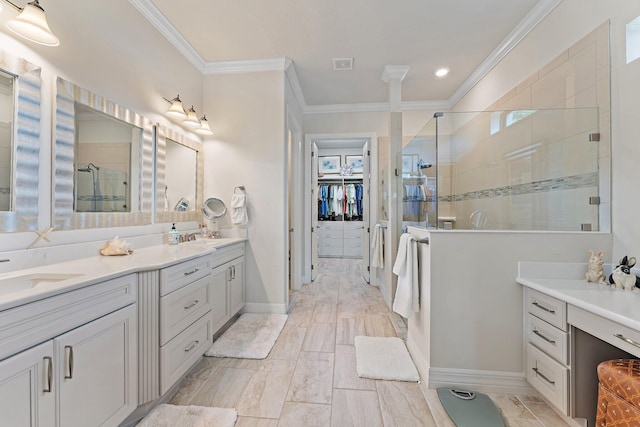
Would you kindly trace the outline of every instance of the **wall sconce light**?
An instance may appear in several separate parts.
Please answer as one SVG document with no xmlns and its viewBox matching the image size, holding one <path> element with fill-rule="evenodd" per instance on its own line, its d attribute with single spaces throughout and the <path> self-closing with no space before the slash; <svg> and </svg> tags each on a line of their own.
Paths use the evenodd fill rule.
<svg viewBox="0 0 640 427">
<path fill-rule="evenodd" d="M 163 97 L 165 101 L 171 104 L 170 108 L 167 110 L 166 114 L 171 117 L 181 120 L 183 125 L 190 128 L 195 132 L 202 135 L 213 135 L 213 134 L 205 114 L 198 120 L 198 116 L 193 106 L 185 111 L 182 102 L 178 94 L 176 97 L 170 100 Z"/>
<path fill-rule="evenodd" d="M 30 41 L 47 46 L 58 46 L 60 43 L 58 38 L 53 34 L 48 25 L 44 11 L 40 5 L 38 0 L 34 0 L 26 4 L 24 8 L 20 7 L 8 0 L 3 0 L 21 13 L 18 16 L 6 22 L 7 27 L 16 34 Z"/>
</svg>

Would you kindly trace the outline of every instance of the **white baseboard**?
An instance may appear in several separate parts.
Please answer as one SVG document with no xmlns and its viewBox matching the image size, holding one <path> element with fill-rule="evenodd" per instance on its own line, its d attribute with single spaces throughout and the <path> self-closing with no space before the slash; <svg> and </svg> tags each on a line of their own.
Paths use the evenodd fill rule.
<svg viewBox="0 0 640 427">
<path fill-rule="evenodd" d="M 431 367 L 429 370 L 429 388 L 433 389 L 442 387 L 464 389 L 482 392 L 496 393 L 515 394 L 537 395 L 537 393 L 528 383 L 523 373 L 506 372 L 440 368 Z"/>
<path fill-rule="evenodd" d="M 429 368 L 428 359 L 420 350 L 415 341 L 410 333 L 408 333 L 406 342 L 407 348 L 418 371 L 421 379 L 421 383 L 428 386 L 429 384 Z"/>
<path fill-rule="evenodd" d="M 288 314 L 288 308 L 286 304 L 280 303 L 245 303 L 245 304 L 242 310 L 243 313 L 261 313 L 284 314 Z"/>
</svg>

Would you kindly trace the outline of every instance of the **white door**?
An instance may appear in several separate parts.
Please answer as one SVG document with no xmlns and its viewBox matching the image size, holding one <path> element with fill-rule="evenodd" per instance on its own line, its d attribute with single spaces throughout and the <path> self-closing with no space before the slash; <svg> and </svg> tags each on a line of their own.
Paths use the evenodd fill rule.
<svg viewBox="0 0 640 427">
<path fill-rule="evenodd" d="M 367 141 L 363 147 L 363 192 L 362 196 L 363 218 L 363 227 L 361 247 L 362 247 L 362 275 L 365 281 L 368 283 L 370 282 L 370 233 L 371 230 L 370 225 L 369 198 L 370 166 L 370 155 L 369 144 Z"/>
<path fill-rule="evenodd" d="M 29 427 L 55 427 L 55 387 L 53 349 L 53 341 L 49 341 L 0 362 L 0 426 Z"/>
<path fill-rule="evenodd" d="M 318 266 L 318 187 L 318 147 L 314 141 L 312 144 L 311 161 L 311 213 L 312 211 L 311 230 L 311 280 L 314 281 L 317 276 Z"/>
<path fill-rule="evenodd" d="M 59 402 L 59 425 L 65 427 L 118 426 L 137 406 L 137 318 L 135 305 L 131 305 L 53 339 L 57 361 Z"/>
</svg>

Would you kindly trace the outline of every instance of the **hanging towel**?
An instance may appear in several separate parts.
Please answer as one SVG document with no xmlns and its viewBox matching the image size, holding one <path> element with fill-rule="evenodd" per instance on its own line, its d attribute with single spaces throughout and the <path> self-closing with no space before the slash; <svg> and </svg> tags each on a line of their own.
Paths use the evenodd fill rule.
<svg viewBox="0 0 640 427">
<path fill-rule="evenodd" d="M 380 224 L 376 224 L 374 228 L 373 238 L 372 240 L 371 247 L 373 251 L 372 257 L 371 266 L 372 267 L 384 268 L 384 228 Z"/>
<path fill-rule="evenodd" d="M 231 205 L 232 210 L 231 214 L 233 223 L 239 225 L 243 225 L 247 224 L 248 220 L 246 206 L 246 194 L 232 194 Z"/>
<path fill-rule="evenodd" d="M 410 316 L 412 312 L 419 312 L 419 295 L 418 272 L 417 249 L 417 242 L 410 234 L 406 233 L 401 235 L 396 260 L 393 267 L 393 273 L 398 276 L 397 286 L 392 310 L 406 318 Z"/>
</svg>

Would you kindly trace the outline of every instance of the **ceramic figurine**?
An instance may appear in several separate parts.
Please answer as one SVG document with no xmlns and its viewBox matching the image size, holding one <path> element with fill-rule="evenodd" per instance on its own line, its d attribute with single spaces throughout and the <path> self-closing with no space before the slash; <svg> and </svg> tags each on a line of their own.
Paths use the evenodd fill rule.
<svg viewBox="0 0 640 427">
<path fill-rule="evenodd" d="M 619 265 L 617 266 L 609 277 L 609 283 L 620 289 L 631 290 L 640 285 L 640 279 L 638 279 L 634 273 L 631 273 L 631 269 L 636 263 L 635 257 L 630 257 L 624 256 L 620 261 Z"/>
<path fill-rule="evenodd" d="M 603 256 L 603 252 L 599 251 L 596 255 L 592 249 L 589 252 L 588 269 L 586 273 L 586 282 L 603 283 L 604 281 Z"/>
</svg>

